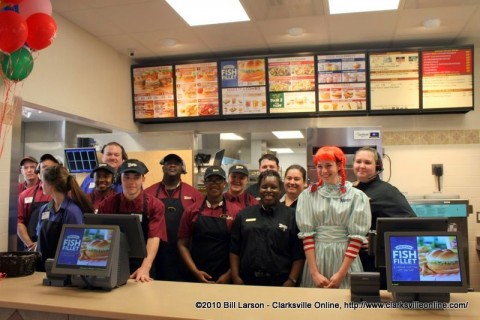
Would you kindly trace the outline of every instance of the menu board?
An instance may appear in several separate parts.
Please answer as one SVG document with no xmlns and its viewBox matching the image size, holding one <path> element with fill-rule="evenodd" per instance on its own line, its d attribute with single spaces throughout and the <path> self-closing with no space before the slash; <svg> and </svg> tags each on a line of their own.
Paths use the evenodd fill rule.
<svg viewBox="0 0 480 320">
<path fill-rule="evenodd" d="M 134 111 L 135 119 L 162 118 L 171 118 L 175 116 L 174 111 L 173 76 L 173 66 L 159 66 L 155 67 L 134 68 L 132 72 L 133 78 L 133 87 Z"/>
<path fill-rule="evenodd" d="M 353 54 L 331 55 L 323 55 L 317 56 L 318 84 L 318 109 L 320 112 L 333 111 L 341 111 L 366 110 L 367 102 L 366 98 L 367 94 L 366 81 L 366 54 L 362 53 L 357 53 Z"/>
<path fill-rule="evenodd" d="M 215 116 L 219 114 L 218 84 L 217 73 L 217 62 L 202 63 L 179 65 L 175 65 L 176 85 L 177 117 Z"/>
<path fill-rule="evenodd" d="M 461 49 L 429 50 L 422 51 L 422 81 L 423 109 L 446 108 L 473 107 L 473 53 L 471 48 Z"/>
<path fill-rule="evenodd" d="M 371 110 L 390 110 L 419 109 L 419 89 L 419 55 L 418 51 L 404 51 L 400 52 L 391 52 L 371 53 L 369 57 L 370 65 L 370 92 Z"/>
<path fill-rule="evenodd" d="M 134 120 L 146 123 L 154 122 L 197 121 L 212 119 L 239 119 L 252 116 L 258 118 L 299 117 L 313 115 L 329 116 L 340 113 L 363 114 L 403 114 L 465 112 L 473 109 L 473 68 L 474 62 L 473 45 L 441 48 L 413 48 L 352 52 L 300 54 L 291 56 L 226 58 L 218 61 L 199 63 L 188 62 L 161 66 L 132 66 L 132 81 Z"/>
<path fill-rule="evenodd" d="M 315 69 L 314 56 L 306 56 L 302 57 L 274 58 L 268 60 L 269 92 L 269 109 L 270 113 L 287 113 L 312 112 L 316 112 L 315 97 Z"/>
<path fill-rule="evenodd" d="M 220 64 L 222 95 L 222 109 L 223 115 L 239 115 L 266 114 L 266 84 L 265 59 L 245 59 L 241 60 L 222 61 Z"/>
</svg>

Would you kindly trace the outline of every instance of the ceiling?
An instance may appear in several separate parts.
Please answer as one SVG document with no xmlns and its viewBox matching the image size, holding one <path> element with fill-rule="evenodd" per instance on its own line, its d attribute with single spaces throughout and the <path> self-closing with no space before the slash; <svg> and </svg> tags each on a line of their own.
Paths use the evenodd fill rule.
<svg viewBox="0 0 480 320">
<path fill-rule="evenodd" d="M 216 57 L 229 54 L 263 54 L 314 49 L 320 51 L 401 47 L 409 46 L 452 45 L 478 36 L 480 29 L 480 0 L 400 0 L 400 10 L 354 14 L 328 15 L 328 0 L 240 0 L 252 21 L 247 22 L 191 27 L 163 0 L 51 0 L 54 12 L 80 27 L 123 54 L 128 55 L 133 52 L 135 61 L 169 59 L 183 57 Z M 441 20 L 441 26 L 435 29 L 428 29 L 423 26 L 423 21 L 434 18 Z M 304 34 L 295 37 L 287 34 L 290 27 L 298 27 L 304 30 Z M 173 39 L 177 45 L 169 47 L 162 44 L 169 39 Z M 206 12 L 215 8 L 205 8 Z"/>
<path fill-rule="evenodd" d="M 247 22 L 191 27 L 163 0 L 51 0 L 54 12 L 63 17 L 121 53 L 131 58 L 133 63 L 171 61 L 181 59 L 212 58 L 236 55 L 257 55 L 309 51 L 323 52 L 328 51 L 462 44 L 469 43 L 480 35 L 480 0 L 400 0 L 400 10 L 368 13 L 328 15 L 328 0 L 240 0 L 252 21 Z M 24 121 L 56 121 L 63 117 L 46 113 L 32 113 L 29 119 L 23 117 Z M 424 21 L 429 19 L 440 19 L 441 26 L 432 30 L 423 26 Z M 288 35 L 288 29 L 293 27 L 302 28 L 304 32 L 300 37 Z M 164 42 L 171 38 L 177 43 L 173 46 L 165 46 Z M 302 141 L 292 141 L 291 146 L 301 146 Z M 272 140 L 262 136 L 262 140 Z"/>
</svg>

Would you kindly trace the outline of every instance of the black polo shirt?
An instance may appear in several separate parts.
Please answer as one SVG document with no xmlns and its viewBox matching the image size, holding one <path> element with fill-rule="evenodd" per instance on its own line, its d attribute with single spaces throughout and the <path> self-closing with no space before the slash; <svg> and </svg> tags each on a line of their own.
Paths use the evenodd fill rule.
<svg viewBox="0 0 480 320">
<path fill-rule="evenodd" d="M 232 228 L 231 239 L 230 252 L 240 257 L 240 264 L 239 271 L 240 275 L 254 276 L 259 274 L 267 276 L 276 276 L 289 274 L 294 260 L 305 259 L 302 242 L 297 236 L 299 232 L 296 224 L 295 215 L 295 210 L 280 203 L 274 208 L 266 210 L 260 205 L 250 206 L 239 212 Z"/>
</svg>

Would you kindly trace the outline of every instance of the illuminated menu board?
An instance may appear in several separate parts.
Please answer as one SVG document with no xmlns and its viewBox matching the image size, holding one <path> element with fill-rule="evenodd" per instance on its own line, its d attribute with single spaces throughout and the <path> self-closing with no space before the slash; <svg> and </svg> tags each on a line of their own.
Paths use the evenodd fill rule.
<svg viewBox="0 0 480 320">
<path fill-rule="evenodd" d="M 402 51 L 400 52 L 380 52 L 370 53 L 369 59 L 370 63 L 370 100 L 371 110 L 390 110 L 419 109 L 420 96 L 419 75 L 419 53 L 416 51 Z"/>
<path fill-rule="evenodd" d="M 202 63 L 179 65 L 175 65 L 176 87 L 177 117 L 215 116 L 219 114 L 218 84 L 217 71 L 217 62 Z"/>
<path fill-rule="evenodd" d="M 320 112 L 335 111 L 343 111 L 366 110 L 367 103 L 366 72 L 366 54 L 362 53 L 356 54 L 326 55 L 317 56 L 318 84 L 318 103 Z"/>
<path fill-rule="evenodd" d="M 452 108 L 473 107 L 473 53 L 471 48 L 464 49 L 426 50 L 422 52 L 422 85 L 423 109 Z"/>
<path fill-rule="evenodd" d="M 315 98 L 315 69 L 314 56 L 306 56 L 304 57 L 272 58 L 268 60 L 269 92 L 269 110 L 271 114 L 314 112 L 316 111 Z"/>
<path fill-rule="evenodd" d="M 173 66 L 159 66 L 157 67 L 134 68 L 132 73 L 133 79 L 133 88 L 134 110 L 135 119 L 164 118 L 174 118 L 174 109 Z"/>
<path fill-rule="evenodd" d="M 227 116 L 240 115 L 267 114 L 265 59 L 244 59 L 240 60 L 220 61 L 222 96 L 222 113 Z"/>
</svg>

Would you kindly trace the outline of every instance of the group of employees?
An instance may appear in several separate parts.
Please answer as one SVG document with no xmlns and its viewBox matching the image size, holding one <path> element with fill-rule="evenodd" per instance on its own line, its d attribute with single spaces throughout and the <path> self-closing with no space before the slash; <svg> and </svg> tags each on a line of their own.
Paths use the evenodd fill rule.
<svg viewBox="0 0 480 320">
<path fill-rule="evenodd" d="M 369 229 L 375 228 L 377 217 L 408 217 L 415 216 L 404 196 L 393 186 L 381 180 L 379 175 L 383 169 L 381 157 L 374 148 L 362 147 L 355 153 L 353 169 L 358 181 L 352 183 L 346 180 L 345 168 L 346 158 L 341 149 L 334 146 L 325 146 L 319 149 L 313 159 L 316 168 L 318 182 L 308 186 L 305 167 L 294 164 L 286 169 L 282 182 L 278 157 L 267 153 L 259 159 L 259 181 L 247 188 L 249 171 L 243 164 L 233 164 L 226 173 L 220 165 L 206 168 L 203 177 L 205 195 L 180 179 L 187 172 L 183 159 L 175 154 L 169 154 L 159 161 L 163 171 L 163 179 L 145 189 L 143 185 L 148 169 L 142 161 L 130 159 L 122 146 L 114 141 L 103 146 L 101 162 L 80 185 L 52 154 L 43 154 L 39 161 L 32 157 L 26 157 L 20 161 L 20 170 L 24 179 L 19 185 L 17 232 L 24 250 L 40 252 L 42 258 L 36 269 L 43 271 L 46 259 L 54 257 L 63 223 L 82 224 L 84 212 L 139 214 L 148 254 L 144 259 L 130 259 L 131 278 L 143 282 L 157 280 L 273 286 L 291 286 L 337 288 L 348 288 L 350 272 L 378 271 L 385 277 L 385 271 L 374 267 L 374 258 L 367 253 Z"/>
</svg>

